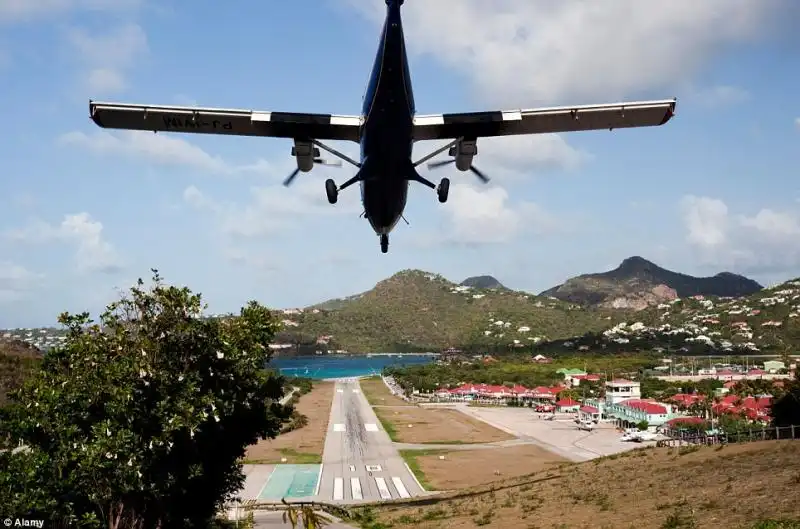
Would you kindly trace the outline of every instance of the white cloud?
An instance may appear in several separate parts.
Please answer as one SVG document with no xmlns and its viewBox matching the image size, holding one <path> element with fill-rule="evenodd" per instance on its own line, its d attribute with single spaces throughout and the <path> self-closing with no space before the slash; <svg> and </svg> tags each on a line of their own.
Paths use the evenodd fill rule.
<svg viewBox="0 0 800 529">
<path fill-rule="evenodd" d="M 24 267 L 9 261 L 4 261 L 0 260 L 0 303 L 4 303 L 16 301 L 24 298 L 27 292 L 42 276 L 32 272 Z"/>
<path fill-rule="evenodd" d="M 212 173 L 235 173 L 237 169 L 220 158 L 212 156 L 202 149 L 183 139 L 165 134 L 155 134 L 151 132 L 131 131 L 123 131 L 113 134 L 106 131 L 101 131 L 91 134 L 73 131 L 58 137 L 58 144 L 80 147 L 100 156 L 122 156 L 133 159 L 143 159 L 160 165 L 190 167 Z"/>
<path fill-rule="evenodd" d="M 799 129 L 800 127 L 800 117 L 799 117 L 795 119 L 795 124 Z"/>
<path fill-rule="evenodd" d="M 772 274 L 796 274 L 800 263 L 800 210 L 778 211 L 767 208 L 760 209 L 755 215 L 732 214 L 723 200 L 705 197 L 687 196 L 682 201 L 683 220 L 687 231 L 687 240 L 704 264 L 745 272 Z"/>
<path fill-rule="evenodd" d="M 749 100 L 750 96 L 749 92 L 741 88 L 728 85 L 719 85 L 696 91 L 694 95 L 695 99 L 702 104 L 709 107 L 719 107 L 737 104 Z"/>
<path fill-rule="evenodd" d="M 85 212 L 75 214 L 66 215 L 60 224 L 55 225 L 39 220 L 24 228 L 6 232 L 6 238 L 18 242 L 36 244 L 46 244 L 53 241 L 68 242 L 76 247 L 75 262 L 77 269 L 81 272 L 98 272 L 111 273 L 119 271 L 122 267 L 122 261 L 116 250 L 103 236 L 103 223 L 94 220 Z"/>
<path fill-rule="evenodd" d="M 601 3 L 578 0 L 437 0 L 433 2 L 406 2 L 404 11 L 408 44 L 413 53 L 429 55 L 468 76 L 483 99 L 499 104 L 516 106 L 567 101 L 578 102 L 624 98 L 646 90 L 673 88 L 692 77 L 722 46 L 758 36 L 788 2 L 781 0 L 673 0 L 669 2 L 643 2 L 639 0 L 612 0 Z M 345 0 L 376 22 L 381 19 L 385 6 L 372 0 Z"/>
<path fill-rule="evenodd" d="M 250 199 L 246 204 L 218 202 L 207 196 L 194 186 L 187 187 L 183 194 L 184 201 L 197 209 L 208 211 L 214 215 L 220 234 L 227 240 L 260 238 L 290 229 L 294 225 L 302 218 L 311 216 L 358 215 L 361 211 L 358 192 L 344 192 L 340 194 L 338 203 L 334 206 L 328 203 L 322 184 L 317 178 L 304 178 L 302 173 L 288 189 L 280 184 L 250 188 Z"/>
<path fill-rule="evenodd" d="M 542 134 L 538 135 L 515 136 L 483 138 L 478 140 L 478 155 L 474 160 L 475 165 L 487 171 L 491 171 L 490 178 L 498 177 L 504 181 L 515 180 L 528 176 L 540 170 L 559 169 L 573 170 L 578 168 L 585 162 L 591 159 L 590 155 L 574 148 L 567 143 L 562 136 L 555 134 Z"/>
<path fill-rule="evenodd" d="M 142 0 L 34 0 L 3 0 L 0 4 L 0 22 L 26 22 L 41 18 L 55 16 L 71 10 L 114 11 L 133 9 L 141 5 Z"/>
<path fill-rule="evenodd" d="M 503 188 L 495 186 L 476 188 L 472 184 L 451 184 L 448 201 L 442 208 L 446 218 L 446 229 L 442 231 L 445 241 L 456 244 L 477 245 L 505 243 L 511 242 L 521 234 L 527 232 L 542 234 L 560 229 L 558 220 L 539 206 L 530 202 L 512 203 L 508 192 Z M 426 243 L 442 242 L 440 238 L 434 241 L 426 239 Z"/>
<path fill-rule="evenodd" d="M 129 24 L 102 35 L 90 35 L 83 30 L 75 29 L 69 32 L 68 37 L 69 42 L 76 51 L 80 60 L 86 65 L 87 69 L 85 82 L 87 90 L 94 96 L 121 91 L 126 87 L 125 74 L 133 65 L 138 58 L 147 53 L 148 49 L 146 34 L 140 26 L 135 24 Z"/>
</svg>

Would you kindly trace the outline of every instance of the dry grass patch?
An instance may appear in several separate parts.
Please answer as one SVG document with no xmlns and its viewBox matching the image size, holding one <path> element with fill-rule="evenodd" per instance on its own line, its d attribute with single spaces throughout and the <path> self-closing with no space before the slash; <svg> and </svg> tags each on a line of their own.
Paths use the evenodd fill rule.
<svg viewBox="0 0 800 529">
<path fill-rule="evenodd" d="M 372 406 L 416 406 L 415 404 L 408 402 L 397 396 L 392 394 L 386 385 L 380 377 L 372 377 L 359 380 L 361 388 L 364 395 Z"/>
<path fill-rule="evenodd" d="M 334 393 L 334 384 L 330 382 L 315 382 L 312 391 L 302 396 L 296 406 L 296 410 L 308 418 L 308 424 L 301 428 L 280 435 L 272 440 L 263 440 L 248 447 L 245 458 L 250 463 L 272 464 L 281 462 L 281 458 L 286 458 L 288 464 L 309 464 L 321 462 Z"/>
<path fill-rule="evenodd" d="M 660 449 L 641 449 L 596 460 L 540 472 L 536 474 L 427 500 L 427 504 L 385 505 L 372 508 L 375 518 L 393 529 L 420 528 L 464 529 L 480 527 L 575 528 L 619 529 L 638 528 L 671 529 L 688 528 L 750 528 L 761 519 L 800 519 L 800 503 L 796 502 L 800 488 L 800 441 L 767 441 L 719 448 L 703 447 L 696 450 Z M 475 467 L 484 465 L 480 454 L 474 454 L 472 463 Z"/>
<path fill-rule="evenodd" d="M 515 437 L 486 423 L 453 409 L 435 408 L 424 408 L 416 406 L 409 406 L 400 408 L 375 408 L 375 412 L 392 439 L 397 442 L 414 443 L 455 444 L 484 443 L 508 440 Z"/>
<path fill-rule="evenodd" d="M 423 475 L 425 480 L 436 490 L 455 490 L 478 486 L 495 481 L 527 475 L 558 466 L 570 462 L 561 457 L 535 445 L 522 445 L 511 447 L 453 451 L 427 454 L 416 457 L 417 468 Z M 414 452 L 409 450 L 406 454 Z"/>
</svg>

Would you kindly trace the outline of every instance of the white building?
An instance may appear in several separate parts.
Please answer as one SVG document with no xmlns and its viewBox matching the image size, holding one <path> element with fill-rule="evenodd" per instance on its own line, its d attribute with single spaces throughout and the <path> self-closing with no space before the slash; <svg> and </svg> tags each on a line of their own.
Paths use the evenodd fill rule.
<svg viewBox="0 0 800 529">
<path fill-rule="evenodd" d="M 640 383 L 623 379 L 617 379 L 606 382 L 606 404 L 616 404 L 622 401 L 630 399 L 641 399 L 641 390 Z"/>
</svg>

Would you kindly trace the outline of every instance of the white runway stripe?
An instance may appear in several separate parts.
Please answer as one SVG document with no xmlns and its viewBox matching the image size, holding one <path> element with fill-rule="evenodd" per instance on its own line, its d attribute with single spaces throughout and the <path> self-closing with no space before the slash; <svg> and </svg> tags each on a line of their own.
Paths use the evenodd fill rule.
<svg viewBox="0 0 800 529">
<path fill-rule="evenodd" d="M 401 499 L 402 498 L 409 498 L 411 497 L 409 493 L 403 483 L 400 477 L 391 477 L 392 481 Z"/>
<path fill-rule="evenodd" d="M 350 472 L 355 472 L 356 470 L 356 469 L 355 465 L 349 465 Z"/>
<path fill-rule="evenodd" d="M 335 478 L 334 481 L 333 496 L 333 500 L 344 500 L 343 478 Z"/>
<path fill-rule="evenodd" d="M 351 483 L 352 498 L 355 500 L 363 500 L 363 495 L 359 478 L 354 477 L 350 479 Z"/>
<path fill-rule="evenodd" d="M 388 500 L 392 499 L 391 493 L 388 487 L 384 478 L 380 477 L 376 477 L 375 479 L 381 499 Z"/>
<path fill-rule="evenodd" d="M 334 424 L 333 427 L 333 431 L 336 432 L 345 432 L 345 425 L 343 424 Z"/>
<path fill-rule="evenodd" d="M 369 432 L 377 432 L 378 428 L 376 424 L 374 423 L 365 423 L 365 430 Z"/>
</svg>

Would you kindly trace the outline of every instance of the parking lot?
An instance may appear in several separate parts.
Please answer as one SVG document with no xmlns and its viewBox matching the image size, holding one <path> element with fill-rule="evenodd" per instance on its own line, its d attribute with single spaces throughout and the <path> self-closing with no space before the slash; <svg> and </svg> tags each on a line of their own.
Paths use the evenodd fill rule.
<svg viewBox="0 0 800 529">
<path fill-rule="evenodd" d="M 529 440 L 572 461 L 582 461 L 626 451 L 653 443 L 637 443 L 620 441 L 621 434 L 611 425 L 602 423 L 592 431 L 579 430 L 572 414 L 560 414 L 556 420 L 550 421 L 540 418 L 538 414 L 529 409 L 500 407 L 496 408 L 457 406 L 461 411 L 486 422 L 491 425 L 524 439 Z"/>
</svg>

